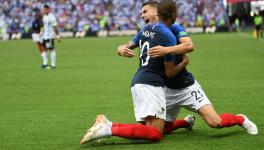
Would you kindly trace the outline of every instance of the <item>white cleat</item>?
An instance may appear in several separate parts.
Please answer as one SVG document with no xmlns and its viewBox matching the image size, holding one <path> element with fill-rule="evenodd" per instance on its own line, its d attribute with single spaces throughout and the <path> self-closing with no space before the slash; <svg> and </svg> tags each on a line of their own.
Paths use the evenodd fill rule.
<svg viewBox="0 0 264 150">
<path fill-rule="evenodd" d="M 96 122 L 100 123 L 104 122 L 103 123 L 110 127 L 112 127 L 112 122 L 108 120 L 106 116 L 104 115 L 97 115 Z"/>
<path fill-rule="evenodd" d="M 247 133 L 253 135 L 254 135 L 258 134 L 258 130 L 257 126 L 244 115 L 242 114 L 238 114 L 238 116 L 240 116 L 244 117 L 245 120 L 244 121 L 242 125 L 243 128 L 246 129 Z"/>
<path fill-rule="evenodd" d="M 189 127 L 187 129 L 190 131 L 194 130 L 193 129 L 194 123 L 196 118 L 195 118 L 193 114 L 191 114 L 187 115 L 184 119 L 187 123 L 188 121 Z"/>
<path fill-rule="evenodd" d="M 106 121 L 107 120 L 102 121 L 104 120 L 98 120 L 98 116 L 95 123 L 90 129 L 87 130 L 86 134 L 85 134 L 80 142 L 80 144 L 84 144 L 83 143 L 92 141 L 110 136 L 111 128 L 112 127 L 109 127 Z M 104 117 L 108 120 L 107 121 L 109 121 L 106 117 Z"/>
</svg>

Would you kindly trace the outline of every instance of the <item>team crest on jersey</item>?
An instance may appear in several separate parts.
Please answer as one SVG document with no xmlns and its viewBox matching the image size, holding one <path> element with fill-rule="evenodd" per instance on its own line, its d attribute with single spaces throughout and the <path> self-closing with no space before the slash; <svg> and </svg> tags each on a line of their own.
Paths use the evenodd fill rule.
<svg viewBox="0 0 264 150">
<path fill-rule="evenodd" d="M 149 38 L 153 39 L 155 35 L 155 33 L 153 32 L 147 31 L 143 31 L 143 34 L 142 35 L 148 38 Z"/>
</svg>

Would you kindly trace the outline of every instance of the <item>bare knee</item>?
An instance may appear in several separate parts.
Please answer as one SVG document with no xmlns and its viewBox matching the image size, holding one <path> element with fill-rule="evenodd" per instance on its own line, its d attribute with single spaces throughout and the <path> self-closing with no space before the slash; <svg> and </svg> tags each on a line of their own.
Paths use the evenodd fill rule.
<svg viewBox="0 0 264 150">
<path fill-rule="evenodd" d="M 221 118 L 213 118 L 215 119 L 207 120 L 206 121 L 207 123 L 210 127 L 215 128 L 221 128 Z"/>
</svg>

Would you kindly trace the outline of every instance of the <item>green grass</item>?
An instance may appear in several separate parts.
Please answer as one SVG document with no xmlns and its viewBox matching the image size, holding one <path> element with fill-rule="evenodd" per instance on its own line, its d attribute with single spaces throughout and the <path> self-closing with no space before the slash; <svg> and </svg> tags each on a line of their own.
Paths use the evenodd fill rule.
<svg viewBox="0 0 264 150">
<path fill-rule="evenodd" d="M 130 81 L 138 66 L 138 59 L 127 59 L 116 56 L 116 48 L 119 44 L 124 43 L 130 39 L 129 37 L 73 39 L 65 39 L 62 44 L 57 44 L 57 70 L 40 70 L 41 59 L 35 45 L 29 40 L 0 42 L 0 149 L 14 150 L 19 149 L 47 149 L 51 150 L 78 149 L 156 149 L 160 150 L 183 149 L 217 149 L 221 150 L 226 149 L 238 150 L 243 149 L 262 149 L 264 138 L 263 134 L 264 126 L 263 112 L 264 104 L 264 75 L 264 43 L 239 34 L 226 33 L 227 34 L 204 34 L 191 35 L 196 47 L 196 51 L 190 55 L 191 60 L 189 68 L 203 87 L 218 112 L 243 113 L 249 116 L 257 125 L 259 129 L 259 135 L 255 136 L 248 135 L 239 127 L 220 129 L 213 129 L 207 126 L 198 115 L 194 131 L 179 130 L 170 135 L 165 136 L 161 143 L 151 144 L 144 142 L 135 142 L 119 138 L 107 139 L 100 143 L 90 143 L 80 146 L 79 142 L 87 127 L 93 125 L 96 114 L 105 114 L 112 120 L 127 123 L 135 122 L 130 91 Z M 179 117 L 183 117 L 190 112 L 182 110 Z"/>
</svg>

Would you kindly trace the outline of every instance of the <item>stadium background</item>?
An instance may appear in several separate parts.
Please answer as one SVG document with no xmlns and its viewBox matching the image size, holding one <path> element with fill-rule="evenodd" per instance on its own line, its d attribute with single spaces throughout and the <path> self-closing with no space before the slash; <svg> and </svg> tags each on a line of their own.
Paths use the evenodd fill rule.
<svg viewBox="0 0 264 150">
<path fill-rule="evenodd" d="M 58 20 L 59 25 L 59 30 L 64 37 L 104 36 L 119 35 L 134 35 L 144 24 L 140 18 L 139 12 L 140 12 L 141 5 L 145 0 L 94 0 L 58 0 L 54 1 L 44 0 L 1 0 L 0 7 L 0 28 L 6 28 L 5 30 L 11 39 L 22 38 L 30 38 L 30 29 L 36 13 L 42 10 L 43 4 L 49 4 Z M 263 2 L 250 2 L 250 0 L 242 0 L 244 1 L 232 0 L 225 1 L 219 0 L 177 0 L 179 16 L 177 20 L 178 23 L 184 25 L 190 33 L 196 33 L 222 31 L 235 31 L 239 23 L 244 28 L 252 26 L 253 22 L 254 12 L 259 11 L 263 15 L 264 6 Z M 130 12 L 138 12 L 137 15 Z M 16 34 L 19 33 L 16 37 L 11 34 Z M 238 24 L 236 24 L 236 19 L 238 19 Z"/>
<path fill-rule="evenodd" d="M 195 76 L 203 87 L 218 113 L 228 112 L 233 113 L 244 113 L 258 125 L 259 132 L 258 136 L 249 136 L 240 126 L 218 130 L 208 127 L 200 117 L 196 115 L 195 129 L 191 132 L 181 129 L 165 137 L 160 143 L 152 144 L 142 141 L 133 141 L 116 138 L 107 139 L 100 142 L 96 142 L 80 145 L 79 142 L 87 128 L 93 125 L 96 114 L 104 114 L 112 120 L 127 123 L 135 122 L 130 90 L 130 81 L 138 66 L 138 59 L 126 59 L 117 56 L 116 51 L 117 46 L 131 40 L 132 36 L 107 37 L 64 38 L 61 44 L 56 44 L 57 55 L 57 68 L 53 70 L 44 70 L 40 68 L 41 62 L 37 48 L 31 39 L 11 40 L 4 42 L 0 41 L 0 150 L 21 150 L 25 149 L 42 150 L 46 149 L 51 150 L 99 149 L 108 150 L 117 149 L 129 150 L 133 149 L 150 150 L 190 150 L 222 150 L 226 149 L 239 150 L 263 149 L 264 133 L 263 103 L 264 95 L 264 84 L 263 71 L 264 62 L 263 39 L 256 40 L 252 38 L 253 21 L 250 12 L 261 9 L 262 6 L 251 3 L 237 3 L 233 0 L 231 4 L 214 1 L 205 1 L 212 6 L 207 9 L 215 12 L 214 5 L 218 5 L 219 10 L 228 9 L 221 16 L 227 16 L 229 25 L 223 29 L 233 32 L 223 32 L 212 34 L 190 34 L 195 45 L 195 52 L 190 54 L 190 64 L 188 68 Z M 10 28 L 12 23 L 18 18 L 19 30 L 23 37 L 27 37 L 26 33 L 33 17 L 35 6 L 41 8 L 44 2 L 50 3 L 58 19 L 62 22 L 74 22 L 76 18 L 69 17 L 81 13 L 72 11 L 70 2 L 78 4 L 82 11 L 90 11 L 96 7 L 107 10 L 106 4 L 112 1 L 112 8 L 119 8 L 116 17 L 126 19 L 117 19 L 118 27 L 122 26 L 123 31 L 116 30 L 115 24 L 111 27 L 113 35 L 123 35 L 128 33 L 127 29 L 132 29 L 131 35 L 137 27 L 131 23 L 124 23 L 131 17 L 140 20 L 137 15 L 139 11 L 141 2 L 135 0 L 125 1 L 120 0 L 106 1 L 95 0 L 79 1 L 52 1 L 0 0 L 1 19 L 5 21 L 5 27 L 8 23 L 8 32 L 12 33 Z M 95 29 L 100 25 L 97 12 L 92 12 L 82 18 L 83 22 L 78 22 L 80 29 L 86 29 L 85 36 L 97 36 L 97 32 L 92 32 L 92 25 L 87 29 L 86 21 L 93 21 L 97 22 Z M 176 3 L 182 3 L 182 9 L 190 9 L 186 13 L 196 16 L 194 6 L 198 5 L 200 1 L 188 1 L 191 7 L 185 5 L 187 1 L 180 0 Z M 232 25 L 236 18 L 235 13 L 240 20 L 241 28 L 240 32 L 234 32 Z M 183 109 L 180 113 L 179 119 L 185 116 L 190 112 Z M 63 24 L 60 24 L 60 31 L 65 31 Z M 198 31 L 194 27 L 189 29 L 191 31 Z M 84 1 L 90 4 L 83 5 Z M 68 15 L 63 15 L 64 10 Z M 86 18 L 87 17 L 94 17 L 94 19 Z M 25 23 L 29 26 L 24 28 Z M 112 21 L 116 20 L 114 15 Z M 102 36 L 107 34 L 101 32 Z"/>
</svg>

